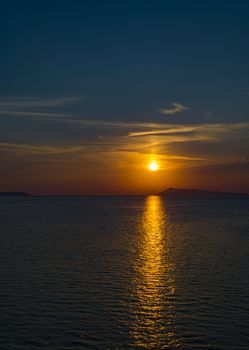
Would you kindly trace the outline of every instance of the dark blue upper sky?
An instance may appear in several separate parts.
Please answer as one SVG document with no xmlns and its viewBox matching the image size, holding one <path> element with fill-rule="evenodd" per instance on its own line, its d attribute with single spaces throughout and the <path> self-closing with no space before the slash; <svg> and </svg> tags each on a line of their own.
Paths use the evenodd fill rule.
<svg viewBox="0 0 249 350">
<path fill-rule="evenodd" d="M 39 2 L 12 1 L 1 6 L 0 31 L 1 48 L 0 63 L 0 97 L 60 97 L 71 96 L 82 97 L 82 102 L 69 107 L 71 112 L 76 112 L 84 118 L 89 119 L 141 120 L 152 121 L 165 119 L 158 110 L 169 106 L 173 101 L 189 107 L 184 118 L 180 113 L 175 117 L 176 121 L 203 122 L 209 118 L 215 121 L 248 121 L 249 95 L 248 71 L 249 53 L 249 1 L 160 1 L 146 2 L 142 1 L 124 2 L 119 1 L 111 2 L 59 1 Z"/>
</svg>

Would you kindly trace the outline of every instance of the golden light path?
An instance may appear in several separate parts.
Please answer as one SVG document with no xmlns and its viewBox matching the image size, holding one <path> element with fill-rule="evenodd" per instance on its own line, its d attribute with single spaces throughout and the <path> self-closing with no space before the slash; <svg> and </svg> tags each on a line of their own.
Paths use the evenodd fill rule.
<svg viewBox="0 0 249 350">
<path fill-rule="evenodd" d="M 139 234 L 138 260 L 135 267 L 137 277 L 134 283 L 134 295 L 137 300 L 137 308 L 134 314 L 134 322 L 132 326 L 132 347 L 136 348 L 151 349 L 161 349 L 167 346 L 176 346 L 174 327 L 174 318 L 172 313 L 173 307 L 173 301 L 175 290 L 173 265 L 168 255 L 168 241 L 167 232 L 165 232 L 166 215 L 162 200 L 159 196 L 149 196 L 146 202 Z"/>
</svg>

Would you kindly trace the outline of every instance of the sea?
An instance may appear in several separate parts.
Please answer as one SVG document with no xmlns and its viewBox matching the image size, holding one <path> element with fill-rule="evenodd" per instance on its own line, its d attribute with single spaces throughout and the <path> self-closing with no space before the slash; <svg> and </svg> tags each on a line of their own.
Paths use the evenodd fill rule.
<svg viewBox="0 0 249 350">
<path fill-rule="evenodd" d="M 119 349 L 244 350 L 249 350 L 249 200 L 245 198 L 187 199 L 167 199 L 159 196 L 137 197 L 44 197 L 0 197 L 0 350 L 38 350 Z"/>
</svg>

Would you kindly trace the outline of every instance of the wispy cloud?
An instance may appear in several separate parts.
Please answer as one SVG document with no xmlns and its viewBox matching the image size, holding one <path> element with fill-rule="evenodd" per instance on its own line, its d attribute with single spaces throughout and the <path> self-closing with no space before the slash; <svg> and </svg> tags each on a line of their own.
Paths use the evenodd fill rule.
<svg viewBox="0 0 249 350">
<path fill-rule="evenodd" d="M 171 135 L 176 134 L 174 135 L 181 134 L 191 133 L 193 132 L 199 127 L 195 125 L 191 126 L 182 126 L 176 125 L 174 128 L 174 125 L 170 125 L 172 126 L 166 126 L 161 128 L 145 131 L 135 131 L 129 132 L 128 137 L 137 137 L 141 136 L 158 135 Z"/>
<path fill-rule="evenodd" d="M 180 113 L 185 111 L 189 109 L 189 107 L 188 107 L 176 102 L 172 102 L 174 103 L 171 103 L 171 107 L 167 108 L 160 109 L 159 113 L 166 115 L 175 115 L 176 113 Z"/>
<path fill-rule="evenodd" d="M 60 113 L 42 112 L 29 111 L 11 110 L 1 110 L 0 108 L 0 115 L 13 117 L 17 117 L 40 118 L 63 118 L 69 118 L 70 116 L 71 115 Z"/>
<path fill-rule="evenodd" d="M 57 118 L 70 119 L 74 116 L 67 113 L 61 113 L 65 110 L 62 108 L 67 108 L 71 105 L 83 101 L 83 98 L 79 97 L 66 97 L 54 98 L 32 97 L 0 97 L 0 116 L 8 117 L 39 118 Z"/>
<path fill-rule="evenodd" d="M 25 143 L 16 141 L 4 142 L 0 143 L 0 149 L 3 151 L 16 151 L 23 153 L 38 154 L 73 153 L 79 153 L 79 157 L 98 155 L 98 158 L 104 158 L 108 155 L 113 154 L 118 158 L 128 153 L 135 153 L 143 155 L 150 154 L 152 151 L 168 159 L 174 159 L 171 157 L 177 157 L 177 159 L 189 160 L 212 161 L 219 158 L 214 155 L 214 152 L 224 153 L 224 158 L 229 158 L 233 145 L 241 145 L 241 149 L 241 154 L 245 155 L 245 151 L 242 150 L 247 145 L 246 141 L 249 133 L 249 123 L 215 124 L 180 124 L 113 122 L 80 120 L 71 131 L 67 124 L 62 124 L 60 132 L 56 128 L 56 134 L 47 135 L 46 128 L 44 131 L 44 136 L 40 134 L 42 132 L 39 128 L 37 137 L 25 141 Z M 202 157 L 201 150 L 205 147 L 205 157 Z M 230 142 L 229 153 L 225 150 Z M 212 158 L 208 156 L 211 149 Z M 239 147 L 237 147 L 236 154 L 239 153 Z M 229 141 L 236 140 L 233 144 Z M 33 142 L 36 138 L 37 143 Z"/>
<path fill-rule="evenodd" d="M 75 147 L 69 146 L 58 146 L 42 145 L 38 145 L 22 144 L 14 143 L 0 142 L 0 150 L 3 150 L 13 152 L 20 155 L 35 154 L 54 154 L 52 155 L 78 152 L 82 150 L 82 146 L 73 146 Z"/>
<path fill-rule="evenodd" d="M 1 108 L 8 110 L 28 108 L 28 109 L 33 108 L 46 108 L 61 107 L 76 103 L 83 100 L 83 98 L 81 97 L 64 97 L 54 98 L 34 97 L 0 97 L 0 108 L 3 109 Z"/>
<path fill-rule="evenodd" d="M 22 130 L 13 132 L 13 122 L 5 123 L 4 128 L 0 130 L 0 160 L 1 168 L 0 175 L 1 183 L 10 184 L 10 177 L 15 185 L 18 180 L 22 184 L 33 182 L 39 187 L 44 178 L 53 184 L 51 192 L 60 181 L 62 188 L 73 186 L 73 179 L 77 179 L 79 186 L 85 186 L 87 191 L 91 180 L 94 187 L 102 181 L 104 189 L 108 181 L 112 189 L 113 182 L 127 184 L 127 192 L 134 184 L 134 192 L 146 179 L 146 174 L 145 170 L 150 159 L 155 156 L 159 163 L 162 172 L 160 176 L 161 186 L 165 186 L 165 179 L 177 178 L 176 174 L 198 167 L 208 167 L 221 164 L 238 164 L 238 168 L 249 156 L 249 123 L 234 123 L 178 124 L 137 122 L 89 120 L 70 120 L 61 118 L 54 123 L 38 119 L 34 122 L 25 120 Z M 25 132 L 29 124 L 31 132 Z M 127 179 L 128 174 L 137 174 L 131 176 Z M 148 179 L 147 186 L 151 186 Z M 127 180 L 120 181 L 121 177 Z M 204 173 L 203 178 L 208 179 Z M 184 175 L 181 181 L 185 181 Z"/>
</svg>

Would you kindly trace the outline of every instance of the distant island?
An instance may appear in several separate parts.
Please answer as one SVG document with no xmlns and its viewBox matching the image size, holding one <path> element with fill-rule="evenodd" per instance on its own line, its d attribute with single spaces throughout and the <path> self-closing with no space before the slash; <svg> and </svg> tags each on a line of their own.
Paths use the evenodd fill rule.
<svg viewBox="0 0 249 350">
<path fill-rule="evenodd" d="M 219 198 L 224 197 L 249 198 L 249 194 L 245 193 L 224 192 L 218 192 L 200 189 L 184 189 L 172 188 L 168 188 L 168 189 L 161 192 L 158 194 L 169 198 Z"/>
<path fill-rule="evenodd" d="M 249 194 L 247 193 L 229 192 L 224 192 L 212 191 L 200 189 L 194 189 L 174 188 L 169 188 L 161 192 L 157 193 L 157 195 L 163 196 L 170 199 L 176 199 L 187 198 L 189 199 L 194 198 L 225 198 L 229 197 L 236 198 L 248 198 L 249 200 Z M 32 194 L 24 192 L 0 192 L 0 197 L 30 197 L 33 195 Z M 133 197 L 133 196 L 137 197 L 137 195 L 121 195 L 123 196 Z M 115 195 L 119 197 L 120 195 Z M 85 195 L 80 195 L 83 196 Z"/>
<path fill-rule="evenodd" d="M 0 192 L 0 196 L 31 196 L 31 194 L 23 192 Z"/>
</svg>

